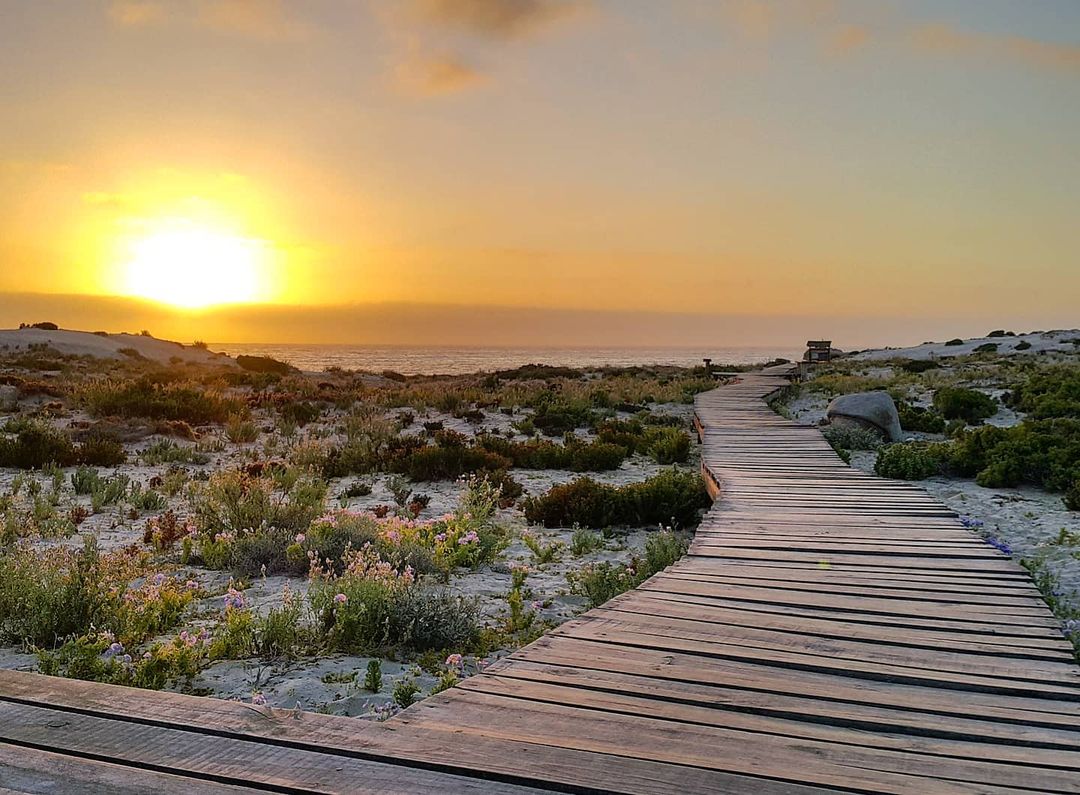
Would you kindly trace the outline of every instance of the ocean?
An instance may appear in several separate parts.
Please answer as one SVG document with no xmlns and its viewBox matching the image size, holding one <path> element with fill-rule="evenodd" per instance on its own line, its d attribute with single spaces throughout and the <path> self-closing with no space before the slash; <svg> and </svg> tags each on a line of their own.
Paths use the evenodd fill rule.
<svg viewBox="0 0 1080 795">
<path fill-rule="evenodd" d="M 747 347 L 614 348 L 564 347 L 532 347 L 512 348 L 490 347 L 373 346 L 338 344 L 296 344 L 210 343 L 210 349 L 233 355 L 263 355 L 287 362 L 305 371 L 322 371 L 329 367 L 377 372 L 392 370 L 406 375 L 425 374 L 460 374 L 508 369 L 534 363 L 573 367 L 626 366 L 662 364 L 684 366 L 700 365 L 706 356 L 718 364 L 754 364 L 777 358 L 795 359 L 801 357 L 803 349 Z"/>
</svg>

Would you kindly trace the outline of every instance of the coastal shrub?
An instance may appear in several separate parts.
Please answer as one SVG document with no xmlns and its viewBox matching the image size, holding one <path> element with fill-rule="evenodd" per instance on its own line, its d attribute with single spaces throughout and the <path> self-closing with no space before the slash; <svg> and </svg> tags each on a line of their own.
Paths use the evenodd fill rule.
<svg viewBox="0 0 1080 795">
<path fill-rule="evenodd" d="M 845 424 L 827 426 L 823 432 L 823 436 L 835 450 L 876 450 L 882 446 L 882 440 L 881 435 L 872 429 L 860 426 Z"/>
<path fill-rule="evenodd" d="M 1014 350 L 1019 351 L 1023 351 L 1032 348 L 1032 344 L 1026 340 L 1021 340 L 1014 346 Z"/>
<path fill-rule="evenodd" d="M 947 346 L 959 346 L 964 344 L 964 340 L 959 338 L 954 338 L 949 340 L 944 343 Z"/>
<path fill-rule="evenodd" d="M 945 419 L 938 411 L 914 405 L 904 401 L 898 401 L 896 405 L 902 430 L 929 433 L 944 433 L 946 425 Z"/>
<path fill-rule="evenodd" d="M 79 396 L 91 415 L 98 416 L 141 417 L 150 419 L 184 421 L 195 425 L 225 422 L 229 415 L 246 413 L 243 401 L 191 384 L 162 382 L 146 374 L 132 380 L 108 380 L 93 382 L 82 387 Z"/>
<path fill-rule="evenodd" d="M 943 473 L 947 462 L 950 447 L 949 443 L 906 442 L 887 445 L 879 451 L 875 464 L 875 472 L 883 477 L 907 480 L 920 480 Z"/>
<path fill-rule="evenodd" d="M 546 436 L 560 436 L 575 429 L 592 425 L 596 416 L 594 411 L 589 404 L 584 401 L 567 401 L 563 400 L 543 404 L 538 407 L 531 418 L 533 426 Z"/>
<path fill-rule="evenodd" d="M 139 454 L 144 463 L 150 466 L 166 464 L 188 464 L 203 465 L 209 463 L 210 456 L 198 450 L 195 446 L 178 444 L 169 439 L 161 439 L 155 441 Z"/>
<path fill-rule="evenodd" d="M 9 423 L 4 430 L 15 431 L 14 437 L 0 434 L 0 466 L 24 469 L 39 469 L 51 464 L 62 467 L 71 466 L 78 461 L 78 451 L 68 436 L 60 431 L 46 424 L 37 422 L 25 422 L 23 423 Z"/>
<path fill-rule="evenodd" d="M 588 565 L 579 571 L 568 574 L 567 578 L 572 592 L 586 597 L 590 607 L 596 607 L 624 592 L 636 587 L 653 575 L 674 563 L 685 555 L 688 547 L 686 540 L 675 533 L 665 530 L 650 535 L 646 540 L 644 558 L 635 554 L 628 563 L 624 564 L 607 561 Z"/>
<path fill-rule="evenodd" d="M 155 643 L 141 654 L 132 655 L 109 631 L 88 633 L 70 640 L 54 651 L 37 648 L 39 669 L 42 674 L 159 690 L 174 682 L 189 682 L 199 671 L 206 654 L 205 636 L 182 632 L 168 642 Z"/>
<path fill-rule="evenodd" d="M 997 405 L 991 397 L 977 390 L 958 387 L 942 387 L 935 392 L 933 399 L 934 408 L 946 419 L 962 419 L 972 424 L 976 424 L 994 415 L 997 411 Z"/>
<path fill-rule="evenodd" d="M 322 415 L 322 409 L 316 404 L 305 401 L 298 402 L 289 402 L 279 408 L 278 411 L 283 420 L 293 423 L 299 427 L 303 427 L 317 420 Z"/>
<path fill-rule="evenodd" d="M 459 445 L 455 444 L 447 445 L 439 443 L 417 449 L 406 457 L 401 465 L 402 470 L 412 479 L 418 481 L 453 480 L 463 475 L 486 471 L 505 470 L 511 466 L 512 462 L 502 456 L 474 446 Z"/>
<path fill-rule="evenodd" d="M 87 537 L 82 548 L 51 547 L 43 550 L 20 544 L 10 548 L 0 557 L 0 641 L 11 644 L 25 643 L 41 647 L 56 647 L 66 640 L 95 630 L 110 632 L 122 644 L 130 646 L 162 633 L 177 623 L 195 593 L 194 589 L 173 577 L 153 571 L 148 556 L 132 550 L 101 554 L 92 535 Z"/>
<path fill-rule="evenodd" d="M 227 438 L 234 443 L 250 443 L 255 441 L 258 436 L 258 430 L 253 422 L 238 414 L 230 414 L 226 421 L 225 432 Z"/>
<path fill-rule="evenodd" d="M 1080 418 L 1055 418 L 1038 420 L 1029 420 L 1010 428 L 983 427 L 961 434 L 953 443 L 951 463 L 958 474 L 975 477 L 978 484 L 989 487 L 1014 486 L 1025 483 L 1058 492 L 1067 492 L 1080 476 Z"/>
<path fill-rule="evenodd" d="M 572 535 L 570 547 L 571 554 L 576 557 L 580 557 L 603 548 L 605 544 L 605 540 L 602 534 L 588 528 L 577 528 Z"/>
<path fill-rule="evenodd" d="M 347 551 L 343 572 L 336 575 L 313 564 L 308 595 L 318 628 L 330 647 L 346 653 L 362 654 L 396 647 L 415 652 L 472 644 L 479 635 L 478 613 L 474 602 L 441 590 L 428 590 L 419 585 L 411 571 L 397 571 L 370 547 Z"/>
<path fill-rule="evenodd" d="M 267 356 L 237 355 L 236 362 L 239 367 L 250 372 L 275 374 L 284 376 L 294 372 L 295 368 L 286 363 Z"/>
<path fill-rule="evenodd" d="M 475 444 L 486 451 L 503 457 L 515 467 L 525 469 L 559 469 L 579 472 L 594 471 L 606 471 L 619 468 L 628 452 L 621 446 L 603 441 L 586 443 L 569 433 L 563 445 L 547 440 L 533 439 L 523 442 L 516 442 L 491 434 L 485 434 L 477 437 Z"/>
<path fill-rule="evenodd" d="M 77 446 L 77 460 L 83 464 L 108 467 L 115 467 L 125 463 L 127 457 L 122 444 L 118 441 L 104 436 L 93 435 L 86 438 Z"/>
<path fill-rule="evenodd" d="M 931 370 L 940 368 L 941 365 L 935 360 L 927 359 L 918 360 L 908 359 L 902 361 L 899 365 L 900 369 L 907 373 L 918 374 Z"/>
<path fill-rule="evenodd" d="M 1006 401 L 1009 406 L 1019 411 L 1027 413 L 1033 419 L 1044 419 L 1056 417 L 1067 417 L 1080 418 L 1080 367 L 1072 366 L 1057 366 L 1034 372 L 1013 388 Z"/>
<path fill-rule="evenodd" d="M 984 343 L 977 346 L 973 349 L 973 353 L 993 353 L 997 352 L 999 345 L 996 343 Z"/>
<path fill-rule="evenodd" d="M 688 460 L 691 448 L 691 440 L 688 434 L 684 431 L 668 427 L 651 429 L 649 436 L 648 449 L 649 455 L 659 464 L 665 465 L 677 463 L 684 463 Z"/>
<path fill-rule="evenodd" d="M 308 474 L 289 469 L 269 475 L 253 476 L 237 470 L 216 471 L 198 491 L 193 500 L 194 516 L 200 530 L 213 533 L 241 533 L 262 527 L 271 527 L 294 532 L 301 532 L 322 512 L 327 488 L 325 482 Z"/>
<path fill-rule="evenodd" d="M 1067 509 L 1074 511 L 1080 511 L 1080 475 L 1074 479 L 1073 483 L 1066 492 L 1064 496 L 1064 502 Z"/>
<path fill-rule="evenodd" d="M 616 525 L 639 526 L 672 524 L 685 527 L 696 523 L 698 512 L 709 505 L 710 501 L 699 474 L 670 469 L 644 481 L 620 487 L 599 483 L 589 478 L 580 478 L 569 483 L 554 486 L 544 494 L 526 499 L 524 505 L 525 516 L 530 522 L 548 527 L 564 527 L 579 526 L 598 529 Z"/>
</svg>

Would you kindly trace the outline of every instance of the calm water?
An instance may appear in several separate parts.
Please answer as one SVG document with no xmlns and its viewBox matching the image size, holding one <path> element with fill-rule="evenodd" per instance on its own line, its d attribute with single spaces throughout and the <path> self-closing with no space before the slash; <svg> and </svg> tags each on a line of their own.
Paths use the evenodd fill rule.
<svg viewBox="0 0 1080 795">
<path fill-rule="evenodd" d="M 779 357 L 793 359 L 802 356 L 802 349 L 737 347 L 649 348 L 516 348 L 377 346 L 349 345 L 301 345 L 238 343 L 212 343 L 210 348 L 230 354 L 266 355 L 289 363 L 303 370 L 321 371 L 330 366 L 379 372 L 387 369 L 406 374 L 457 374 L 508 369 L 531 363 L 579 367 L 663 364 L 686 366 L 700 365 L 706 355 L 718 363 L 741 364 L 762 362 Z"/>
</svg>

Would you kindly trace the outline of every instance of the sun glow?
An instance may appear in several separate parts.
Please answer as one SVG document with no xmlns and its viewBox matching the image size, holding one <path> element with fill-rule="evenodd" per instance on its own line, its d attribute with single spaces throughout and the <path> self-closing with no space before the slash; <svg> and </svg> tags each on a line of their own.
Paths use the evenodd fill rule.
<svg viewBox="0 0 1080 795">
<path fill-rule="evenodd" d="M 125 292 L 130 295 L 192 309 L 221 304 L 254 302 L 267 298 L 265 245 L 260 241 L 193 225 L 179 225 L 148 234 L 133 241 L 130 246 L 131 256 L 125 267 L 123 279 Z"/>
</svg>

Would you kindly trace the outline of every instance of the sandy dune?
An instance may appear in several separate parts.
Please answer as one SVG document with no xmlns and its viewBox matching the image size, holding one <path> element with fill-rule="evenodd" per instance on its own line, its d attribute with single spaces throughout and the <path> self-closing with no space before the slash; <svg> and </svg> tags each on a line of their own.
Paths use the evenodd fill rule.
<svg viewBox="0 0 1080 795">
<path fill-rule="evenodd" d="M 998 345 L 997 353 L 1001 355 L 1038 354 L 1044 352 L 1072 352 L 1077 350 L 1077 346 L 1073 344 L 1072 340 L 1080 340 L 1080 329 L 1028 333 L 1002 337 L 983 337 L 964 340 L 960 345 L 947 345 L 943 342 L 932 342 L 906 348 L 890 348 L 869 350 L 854 354 L 851 358 L 877 361 L 895 358 L 903 358 L 920 360 L 952 357 L 971 354 L 981 345 L 988 343 L 994 343 Z M 1031 347 L 1016 351 L 1016 346 L 1023 342 L 1028 343 Z"/>
<path fill-rule="evenodd" d="M 216 353 L 200 348 L 146 336 L 123 333 L 117 334 L 98 334 L 82 331 L 60 330 L 55 331 L 32 328 L 0 330 L 0 352 L 26 350 L 33 346 L 45 345 L 62 354 L 114 359 L 125 358 L 124 350 L 135 350 L 141 357 L 167 363 L 176 358 L 188 362 L 234 365 L 234 361 L 225 354 Z"/>
</svg>

